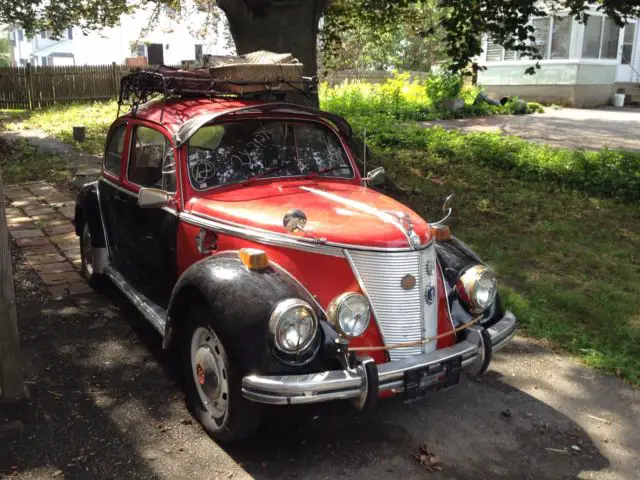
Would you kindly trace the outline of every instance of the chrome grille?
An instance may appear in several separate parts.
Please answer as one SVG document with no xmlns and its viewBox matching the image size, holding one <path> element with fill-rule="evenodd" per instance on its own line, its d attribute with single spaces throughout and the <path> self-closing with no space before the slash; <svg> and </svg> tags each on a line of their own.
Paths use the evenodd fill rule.
<svg viewBox="0 0 640 480">
<path fill-rule="evenodd" d="M 437 295 L 433 295 L 433 301 L 429 306 L 424 296 L 430 287 L 437 288 L 436 277 L 436 260 L 435 247 L 432 245 L 422 250 L 409 252 L 378 252 L 350 250 L 345 253 L 360 284 L 371 302 L 372 308 L 385 344 L 417 341 L 437 334 Z M 435 342 L 427 344 L 413 347 L 405 347 L 389 350 L 391 361 L 435 350 Z M 401 285 L 402 278 L 408 274 L 413 275 L 417 282 L 414 288 L 406 291 Z M 432 267 L 427 271 L 428 261 Z"/>
</svg>

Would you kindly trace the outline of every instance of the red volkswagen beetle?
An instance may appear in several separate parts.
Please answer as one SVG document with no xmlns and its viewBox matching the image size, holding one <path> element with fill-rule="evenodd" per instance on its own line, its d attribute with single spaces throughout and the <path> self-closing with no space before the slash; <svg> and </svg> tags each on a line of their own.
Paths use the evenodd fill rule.
<svg viewBox="0 0 640 480">
<path fill-rule="evenodd" d="M 177 346 L 183 363 L 188 404 L 207 432 L 221 441 L 248 437 L 259 424 L 263 405 L 305 404 L 348 399 L 359 409 L 371 409 L 380 397 L 402 394 L 407 401 L 458 383 L 461 371 L 477 376 L 486 370 L 494 352 L 505 345 L 515 333 L 516 319 L 501 306 L 494 276 L 475 253 L 451 235 L 442 222 L 430 223 L 402 204 L 372 189 L 385 175 L 381 168 L 361 177 L 351 147 L 351 130 L 345 119 L 319 110 L 287 103 L 225 98 L 184 98 L 147 103 L 116 119 L 107 135 L 102 178 L 84 187 L 77 198 L 75 225 L 81 242 L 83 272 L 93 287 L 110 279 L 133 303 L 162 336 L 164 347 Z"/>
</svg>

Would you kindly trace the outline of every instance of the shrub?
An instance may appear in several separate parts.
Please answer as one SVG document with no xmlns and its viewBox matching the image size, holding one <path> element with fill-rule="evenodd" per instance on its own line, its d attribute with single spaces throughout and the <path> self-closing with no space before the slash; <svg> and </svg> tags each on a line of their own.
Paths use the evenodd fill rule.
<svg viewBox="0 0 640 480">
<path fill-rule="evenodd" d="M 544 108 L 540 103 L 534 102 L 528 102 L 527 105 L 527 112 L 528 114 L 539 113 L 543 113 L 545 112 Z"/>
<path fill-rule="evenodd" d="M 444 73 L 433 74 L 429 75 L 425 84 L 427 94 L 432 103 L 436 105 L 442 100 L 454 98 L 458 98 L 462 89 L 462 77 L 448 72 L 442 72 Z"/>
</svg>

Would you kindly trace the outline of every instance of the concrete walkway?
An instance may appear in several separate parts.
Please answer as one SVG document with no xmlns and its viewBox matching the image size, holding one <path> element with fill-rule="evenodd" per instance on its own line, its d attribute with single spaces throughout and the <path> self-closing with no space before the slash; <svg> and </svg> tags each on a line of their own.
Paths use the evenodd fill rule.
<svg viewBox="0 0 640 480">
<path fill-rule="evenodd" d="M 636 108 L 617 109 L 604 107 L 600 109 L 581 109 L 565 108 L 557 110 L 547 108 L 545 113 L 519 116 L 507 116 L 501 115 L 469 119 L 422 122 L 424 126 L 440 126 L 448 130 L 457 129 L 466 133 L 477 132 L 496 132 L 508 135 L 514 135 L 527 140 L 559 147 L 579 148 L 598 150 L 604 147 L 640 151 L 640 109 Z"/>
</svg>

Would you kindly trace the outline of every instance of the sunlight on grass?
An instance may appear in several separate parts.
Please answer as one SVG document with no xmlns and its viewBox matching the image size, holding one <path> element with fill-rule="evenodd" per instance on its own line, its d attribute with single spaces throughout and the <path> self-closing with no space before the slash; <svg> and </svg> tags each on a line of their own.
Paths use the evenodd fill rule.
<svg viewBox="0 0 640 480">
<path fill-rule="evenodd" d="M 58 139 L 70 144 L 85 152 L 95 154 L 102 154 L 104 147 L 104 139 L 111 123 L 116 119 L 117 104 L 114 100 L 109 102 L 96 102 L 92 104 L 73 104 L 54 107 L 39 111 L 35 111 L 30 114 L 25 112 L 23 120 L 5 123 L 4 127 L 8 130 L 41 129 Z M 72 136 L 74 126 L 86 126 L 86 139 L 83 143 L 74 142 Z"/>
<path fill-rule="evenodd" d="M 32 146 L 24 139 L 8 142 L 0 139 L 0 170 L 2 171 L 3 183 L 6 185 L 13 184 L 17 184 L 29 181 L 45 180 L 54 183 L 64 183 L 70 180 L 68 171 L 66 169 L 66 164 L 60 156 L 52 154 L 47 154 Z"/>
</svg>

